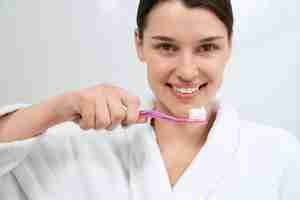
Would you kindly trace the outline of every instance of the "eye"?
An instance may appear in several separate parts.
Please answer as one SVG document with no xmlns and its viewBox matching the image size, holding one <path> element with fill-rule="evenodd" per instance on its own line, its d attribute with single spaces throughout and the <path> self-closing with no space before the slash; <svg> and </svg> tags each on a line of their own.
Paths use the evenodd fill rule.
<svg viewBox="0 0 300 200">
<path fill-rule="evenodd" d="M 155 48 L 162 51 L 167 53 L 171 53 L 177 51 L 178 48 L 174 45 L 170 43 L 161 43 L 157 45 L 156 44 Z"/>
<path fill-rule="evenodd" d="M 209 53 L 220 49 L 220 47 L 216 44 L 212 43 L 208 43 L 206 44 L 202 44 L 197 50 L 197 52 L 205 53 Z"/>
</svg>

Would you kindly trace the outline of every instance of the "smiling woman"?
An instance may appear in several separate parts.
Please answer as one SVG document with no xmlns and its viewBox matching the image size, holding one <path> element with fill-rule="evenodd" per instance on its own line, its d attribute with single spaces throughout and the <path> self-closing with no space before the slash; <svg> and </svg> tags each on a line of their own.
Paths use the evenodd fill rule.
<svg viewBox="0 0 300 200">
<path fill-rule="evenodd" d="M 134 35 L 136 49 L 139 59 L 147 65 L 148 81 L 155 97 L 144 102 L 137 96 L 133 96 L 123 89 L 115 86 L 104 84 L 51 97 L 38 104 L 30 106 L 21 104 L 0 108 L 0 199 L 86 199 L 165 200 L 170 199 L 211 200 L 215 199 L 230 200 L 251 200 L 255 199 L 272 200 L 298 200 L 300 196 L 299 186 L 300 174 L 300 148 L 299 141 L 291 134 L 284 130 L 242 120 L 233 106 L 228 105 L 215 96 L 222 84 L 225 67 L 231 57 L 233 30 L 233 16 L 230 0 L 141 0 L 138 7 L 137 20 L 138 27 Z M 184 117 L 201 107 L 201 113 L 207 113 L 208 123 L 178 123 L 152 118 L 149 123 L 146 116 L 141 115 L 141 110 L 150 109 L 176 117 Z M 55 132 L 62 135 L 66 132 L 90 133 L 64 137 L 46 133 Z M 76 122 L 81 128 L 65 126 L 68 121 Z"/>
<path fill-rule="evenodd" d="M 221 5 L 206 6 L 210 2 L 199 1 L 183 1 L 164 1 L 157 6 L 153 6 L 151 12 L 147 17 L 145 22 L 143 18 L 145 14 L 137 14 L 142 17 L 137 19 L 139 26 L 136 36 L 136 44 L 140 60 L 144 61 L 148 66 L 148 77 L 151 88 L 160 101 L 157 106 L 161 109 L 174 115 L 186 115 L 190 108 L 208 104 L 211 101 L 221 84 L 225 65 L 229 58 L 231 50 L 231 39 L 232 22 L 222 21 L 210 10 L 217 10 Z M 193 95 L 185 96 L 183 91 L 187 88 L 193 91 Z M 176 107 L 183 98 L 190 101 L 180 107 Z M 231 16 L 231 8 L 222 12 L 227 13 Z M 169 109 L 175 106 L 177 110 Z M 230 24 L 228 28 L 225 24 Z M 178 97 L 174 99 L 174 95 Z"/>
</svg>

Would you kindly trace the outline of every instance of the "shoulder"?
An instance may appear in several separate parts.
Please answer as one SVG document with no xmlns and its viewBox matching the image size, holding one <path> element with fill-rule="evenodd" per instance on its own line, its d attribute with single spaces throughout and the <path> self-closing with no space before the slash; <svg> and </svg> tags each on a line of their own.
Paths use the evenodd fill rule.
<svg viewBox="0 0 300 200">
<path fill-rule="evenodd" d="M 225 102 L 221 102 L 220 106 L 221 106 L 222 110 L 220 120 L 225 125 L 221 127 L 224 128 L 226 125 L 226 129 L 233 131 L 237 130 L 240 143 L 241 147 L 247 148 L 251 148 L 251 151 L 255 152 L 255 149 L 259 150 L 263 150 L 267 148 L 271 149 L 274 151 L 299 151 L 300 146 L 298 138 L 292 133 L 284 129 L 271 126 L 243 119 L 240 114 L 236 107 L 231 104 Z"/>
<path fill-rule="evenodd" d="M 273 156 L 277 159 L 288 159 L 297 155 L 300 155 L 300 143 L 297 137 L 292 133 L 286 130 L 281 128 L 277 128 L 259 123 L 242 120 L 240 122 L 240 144 L 241 148 L 246 148 L 251 149 L 252 152 L 256 152 L 258 155 Z"/>
<path fill-rule="evenodd" d="M 300 159 L 300 147 L 299 140 L 293 134 L 286 130 L 281 128 L 277 128 L 270 126 L 258 123 L 246 121 L 240 121 L 239 132 L 239 144 L 237 150 L 237 159 L 240 168 L 240 172 L 247 175 L 247 177 L 261 177 L 260 181 L 267 184 L 271 182 L 276 183 L 280 183 L 282 178 L 281 178 L 284 171 L 289 171 L 289 173 L 293 173 L 297 170 L 291 168 L 292 165 L 294 168 L 299 169 Z"/>
<path fill-rule="evenodd" d="M 241 137 L 244 137 L 250 140 L 260 141 L 263 142 L 277 144 L 282 146 L 279 147 L 289 146 L 291 145 L 295 147 L 299 147 L 299 141 L 296 136 L 292 133 L 282 128 L 278 128 L 263 124 L 244 120 L 240 120 L 240 131 Z"/>
</svg>

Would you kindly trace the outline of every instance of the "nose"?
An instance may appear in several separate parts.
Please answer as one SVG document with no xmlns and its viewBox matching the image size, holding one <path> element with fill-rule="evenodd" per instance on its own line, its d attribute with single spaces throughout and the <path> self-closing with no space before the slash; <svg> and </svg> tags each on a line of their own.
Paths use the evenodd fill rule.
<svg viewBox="0 0 300 200">
<path fill-rule="evenodd" d="M 196 60 L 195 56 L 191 53 L 187 52 L 181 55 L 179 60 L 178 61 L 178 65 L 176 69 L 176 74 L 179 80 L 183 81 L 184 82 L 193 82 L 199 75 L 199 71 Z"/>
</svg>

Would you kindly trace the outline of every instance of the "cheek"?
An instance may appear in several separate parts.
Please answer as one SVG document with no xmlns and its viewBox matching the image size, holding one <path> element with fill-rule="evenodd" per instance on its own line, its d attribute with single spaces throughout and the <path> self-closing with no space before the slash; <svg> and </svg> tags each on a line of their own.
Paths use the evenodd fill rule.
<svg viewBox="0 0 300 200">
<path fill-rule="evenodd" d="M 160 82 L 162 83 L 167 81 L 170 73 L 168 69 L 168 66 L 166 66 L 161 63 L 149 63 L 147 64 L 148 70 L 148 78 L 153 81 L 157 83 Z"/>
<path fill-rule="evenodd" d="M 202 68 L 201 70 L 206 76 L 209 80 L 209 81 L 213 82 L 217 81 L 217 83 L 219 79 L 222 78 L 224 71 L 224 63 L 219 61 L 220 60 L 210 60 L 201 63 L 203 64 L 199 65 L 203 67 Z"/>
<path fill-rule="evenodd" d="M 218 66 L 220 67 L 216 67 L 211 73 L 211 86 L 213 91 L 214 91 L 218 90 L 221 86 L 223 81 L 223 73 L 224 71 L 222 66 Z"/>
<path fill-rule="evenodd" d="M 221 86 L 223 81 L 224 68 L 225 64 L 225 63 L 223 59 L 212 58 L 210 59 L 202 59 L 202 69 L 201 69 L 204 76 L 206 77 L 209 84 L 207 89 L 206 91 L 206 95 L 209 96 L 214 96 L 215 94 Z"/>
<path fill-rule="evenodd" d="M 147 65 L 148 69 L 148 74 L 149 78 L 154 79 L 159 81 L 164 82 L 167 80 L 170 75 L 172 70 L 172 66 L 173 66 L 168 59 L 163 59 L 163 58 L 152 53 L 147 56 L 146 57 L 145 61 Z"/>
</svg>

